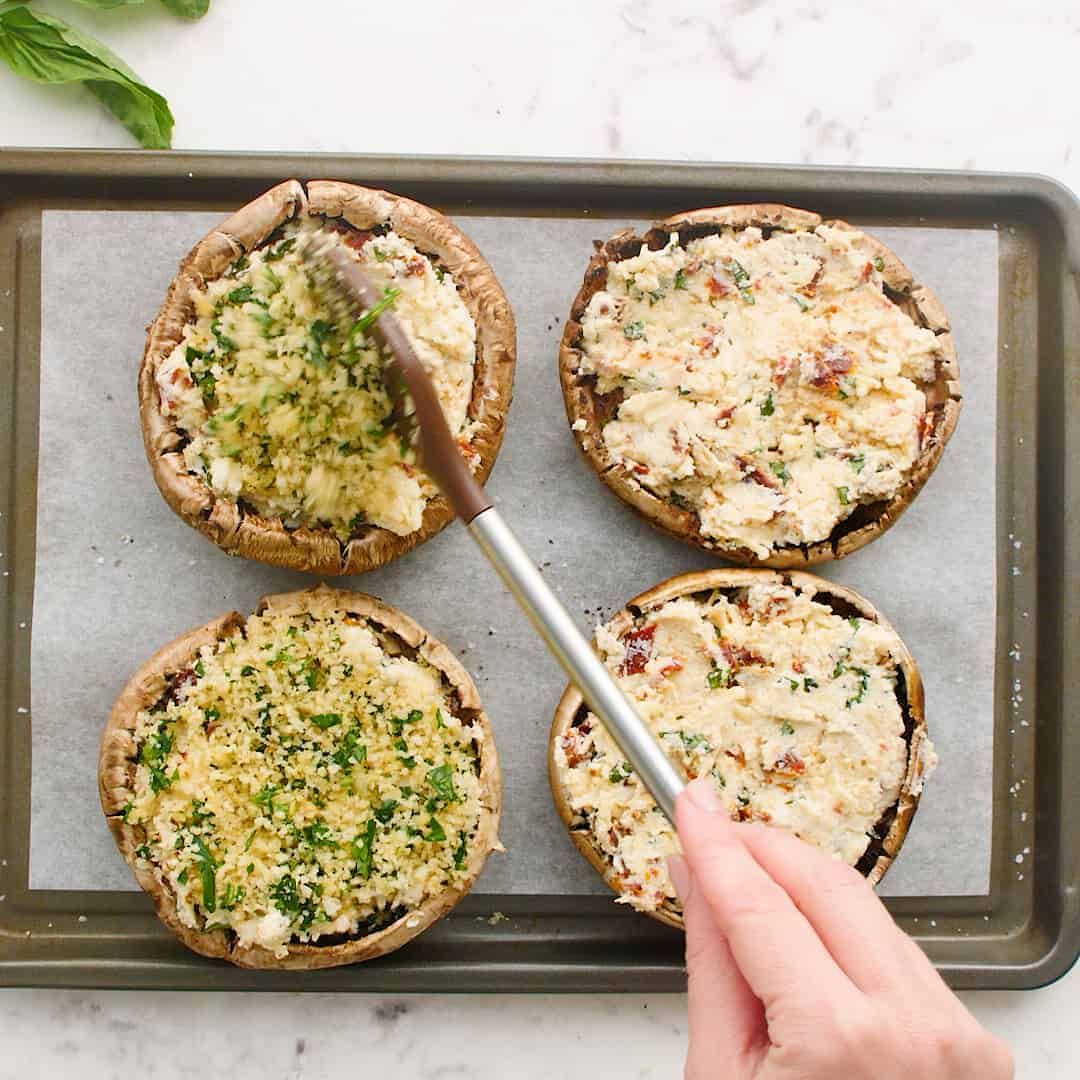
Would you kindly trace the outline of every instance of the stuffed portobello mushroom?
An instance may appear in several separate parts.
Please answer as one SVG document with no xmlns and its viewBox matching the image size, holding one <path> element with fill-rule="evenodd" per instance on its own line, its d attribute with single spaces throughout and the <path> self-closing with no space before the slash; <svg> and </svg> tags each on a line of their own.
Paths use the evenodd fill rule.
<svg viewBox="0 0 1080 1080">
<path fill-rule="evenodd" d="M 397 949 L 449 911 L 471 887 L 491 850 L 499 849 L 500 773 L 491 731 L 472 681 L 450 651 L 402 613 L 366 595 L 320 587 L 309 591 L 265 597 L 253 615 L 226 614 L 183 636 L 154 655 L 130 680 L 111 711 L 102 741 L 99 768 L 100 800 L 117 845 L 166 926 L 193 951 L 250 968 L 320 968 L 365 960 Z"/>
<path fill-rule="evenodd" d="M 319 574 L 352 574 L 382 565 L 431 536 L 451 520 L 453 511 L 392 428 L 390 399 L 383 382 L 384 353 L 372 330 L 379 308 L 392 306 L 429 373 L 462 453 L 481 482 L 488 476 L 500 445 L 511 392 L 515 353 L 514 322 L 507 300 L 481 253 L 447 218 L 426 206 L 389 193 L 332 181 L 288 181 L 263 194 L 210 232 L 186 257 L 149 332 L 139 377 L 139 404 L 146 451 L 159 490 L 175 512 L 229 553 Z M 380 306 L 342 323 L 322 283 L 302 258 L 301 236 L 316 233 L 358 261 L 383 297 Z"/>
<path fill-rule="evenodd" d="M 604 661 L 686 780 L 709 776 L 733 818 L 782 828 L 858 869 L 876 884 L 899 851 L 935 756 L 926 734 L 921 680 L 912 657 L 896 633 L 870 603 L 851 590 L 805 573 L 758 570 L 715 570 L 675 577 L 637 597 L 596 633 L 596 645 Z M 574 843 L 622 901 L 671 925 L 682 926 L 682 911 L 666 869 L 666 857 L 678 851 L 675 833 L 605 729 L 570 686 L 558 706 L 550 737 L 549 776 L 556 805 Z"/>
<path fill-rule="evenodd" d="M 641 235 L 626 229 L 601 246 L 591 260 L 561 340 L 560 369 L 566 409 L 580 449 L 607 485 L 649 521 L 670 534 L 739 564 L 790 568 L 845 556 L 883 532 L 912 500 L 933 470 L 956 423 L 960 401 L 956 358 L 947 317 L 937 300 L 884 244 L 847 224 L 783 205 L 716 207 L 675 215 Z"/>
</svg>

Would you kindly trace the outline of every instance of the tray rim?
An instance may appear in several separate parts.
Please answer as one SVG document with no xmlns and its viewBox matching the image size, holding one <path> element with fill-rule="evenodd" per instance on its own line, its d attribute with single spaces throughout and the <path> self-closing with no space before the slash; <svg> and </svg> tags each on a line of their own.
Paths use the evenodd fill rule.
<svg viewBox="0 0 1080 1080">
<path fill-rule="evenodd" d="M 566 193 L 604 188 L 626 194 L 663 186 L 673 192 L 706 186 L 722 187 L 728 201 L 746 192 L 813 193 L 817 206 L 843 201 L 854 217 L 860 201 L 879 197 L 912 200 L 914 208 L 941 212 L 956 201 L 990 203 L 1024 199 L 1054 218 L 1063 238 L 1062 255 L 1073 275 L 1080 275 L 1080 199 L 1061 182 L 1035 174 L 985 173 L 864 168 L 595 159 L 356 155 L 12 149 L 0 151 L 0 179 L 42 179 L 45 200 L 59 188 L 71 198 L 71 187 L 112 177 L 122 183 L 142 180 L 162 187 L 162 197 L 182 202 L 185 194 L 167 191 L 171 185 L 212 180 L 228 187 L 288 175 L 366 175 L 409 187 L 469 185 L 478 196 L 498 198 L 503 190 L 530 188 L 562 196 L 544 205 L 565 205 Z M 1067 829 L 1059 829 L 1059 845 L 1073 900 L 1061 913 L 1059 931 L 1036 962 L 1014 966 L 977 965 L 941 966 L 954 985 L 1032 987 L 1049 983 L 1067 972 L 1080 953 L 1080 906 L 1075 898 L 1080 880 L 1080 857 L 1067 850 Z M 0 985 L 94 986 L 108 973 L 138 969 L 112 986 L 179 985 L 155 979 L 172 965 L 148 965 L 145 959 L 103 965 L 100 960 L 30 961 L 6 927 L 0 924 Z M 521 989 L 548 990 L 571 974 L 574 990 L 609 989 L 612 975 L 636 973 L 649 986 L 629 985 L 625 989 L 683 989 L 682 965 L 622 962 L 597 984 L 584 977 L 581 964 L 549 962 L 532 975 L 514 964 L 472 963 L 465 990 L 506 989 L 509 975 Z M 411 980 L 410 990 L 446 989 L 445 984 L 427 986 L 422 975 L 444 970 L 438 965 L 401 963 L 393 968 L 363 967 L 377 977 L 356 988 L 400 991 L 399 979 Z M 1064 370 L 1070 340 L 1075 343 L 1080 287 L 1070 290 L 1064 273 L 1061 286 Z M 1063 721 L 1058 729 L 1061 771 L 1068 760 L 1080 766 L 1080 737 Z M 1040 648 L 1060 645 L 1062 671 L 1075 670 L 1077 655 L 1075 633 Z M 1077 454 L 1064 453 L 1062 483 L 1075 491 Z M 308 978 L 294 986 L 271 986 L 266 979 L 244 984 L 250 988 L 326 990 Z M 1065 447 L 1077 440 L 1069 425 L 1078 402 L 1063 403 Z M 1075 703 L 1079 694 L 1062 679 L 1062 717 L 1076 714 L 1064 706 Z M 1066 597 L 1069 630 L 1076 626 L 1076 597 Z M 0 791 L 0 823 L 10 819 L 7 801 Z M 1077 555 L 1064 546 L 1062 561 L 1076 565 Z M 1061 518 L 1080 517 L 1066 500 Z M 3 596 L 0 616 L 7 616 L 7 595 Z M 1065 784 L 1061 785 L 1061 811 L 1065 811 Z M 201 979 L 180 981 L 180 985 L 204 984 Z M 6 681 L 7 670 L 0 672 L 0 691 Z M 9 198 L 0 194 L 0 214 Z M 597 965 L 585 965 L 596 977 Z M 0 457 L 7 447 L 0 437 Z M 10 650 L 4 668 L 12 667 Z M 1002 972 L 1016 977 L 998 980 Z"/>
</svg>

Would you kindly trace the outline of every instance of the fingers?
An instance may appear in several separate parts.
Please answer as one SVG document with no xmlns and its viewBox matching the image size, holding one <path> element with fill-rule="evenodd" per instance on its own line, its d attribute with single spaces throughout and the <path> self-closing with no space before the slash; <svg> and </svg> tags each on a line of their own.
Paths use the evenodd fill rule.
<svg viewBox="0 0 1080 1080">
<path fill-rule="evenodd" d="M 771 1015 L 774 1005 L 805 997 L 808 985 L 814 987 L 817 999 L 839 1002 L 854 991 L 851 983 L 830 955 L 812 927 L 785 892 L 756 861 L 739 838 L 739 828 L 732 823 L 707 779 L 693 781 L 677 800 L 677 829 L 692 877 L 710 906 L 715 925 L 724 938 L 748 985 Z"/>
<path fill-rule="evenodd" d="M 754 825 L 738 826 L 740 840 L 760 866 L 780 885 L 808 921 L 838 965 L 858 988 L 869 993 L 911 984 L 913 975 L 932 975 L 934 985 L 948 991 L 920 949 L 898 927 L 867 881 L 854 869 L 831 858 L 806 843 L 782 831 Z"/>
<path fill-rule="evenodd" d="M 738 1070 L 737 1065 L 751 1057 L 763 1054 L 768 1046 L 763 1007 L 743 978 L 726 942 L 716 925 L 707 901 L 700 888 L 696 888 L 684 860 L 677 855 L 668 859 L 669 870 L 682 904 L 686 931 L 686 958 L 688 973 L 689 1056 L 686 1073 L 688 1080 L 701 1076 L 738 1076 L 751 1074 L 751 1070 Z"/>
</svg>

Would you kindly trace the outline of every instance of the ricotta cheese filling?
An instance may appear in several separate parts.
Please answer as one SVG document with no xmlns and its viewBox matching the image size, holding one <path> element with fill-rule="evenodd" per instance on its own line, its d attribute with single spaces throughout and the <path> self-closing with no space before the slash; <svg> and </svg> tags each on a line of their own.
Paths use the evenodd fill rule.
<svg viewBox="0 0 1080 1080">
<path fill-rule="evenodd" d="M 286 525 L 327 526 L 343 541 L 368 524 L 405 536 L 420 527 L 424 508 L 437 489 L 416 464 L 412 449 L 404 449 L 390 423 L 391 403 L 382 380 L 383 359 L 372 335 L 373 313 L 344 325 L 332 314 L 324 288 L 318 287 L 297 251 L 299 233 L 320 231 L 358 259 L 409 335 L 432 380 L 451 429 L 468 458 L 474 426 L 469 417 L 476 355 L 476 327 L 450 275 L 395 232 L 345 231 L 308 219 L 288 224 L 266 244 L 234 262 L 225 276 L 193 292 L 195 316 L 156 373 L 161 408 L 189 438 L 183 454 L 188 468 L 224 498 L 243 501 L 265 517 L 280 517 Z"/>
<path fill-rule="evenodd" d="M 697 513 L 700 533 L 720 548 L 743 547 L 764 558 L 777 547 L 821 542 L 861 504 L 891 498 L 907 480 L 918 457 L 927 419 L 923 387 L 934 379 L 937 350 L 934 332 L 918 326 L 883 293 L 880 261 L 871 254 L 865 234 L 823 225 L 812 231 L 762 233 L 759 228 L 729 230 L 681 244 L 676 233 L 660 251 L 643 246 L 637 256 L 608 264 L 606 288 L 592 295 L 581 322 L 580 372 L 595 376 L 597 394 L 618 394 L 615 414 L 602 430 L 608 453 L 654 495 Z"/>
<path fill-rule="evenodd" d="M 710 776 L 733 819 L 779 826 L 853 866 L 865 852 L 877 821 L 898 798 L 907 763 L 904 720 L 897 694 L 898 667 L 893 655 L 895 636 L 869 620 L 842 617 L 796 588 L 770 584 L 668 601 L 619 633 L 600 626 L 595 637 L 605 663 L 677 767 L 689 778 Z M 553 752 L 568 804 L 589 830 L 591 842 L 612 862 L 621 892 L 620 900 L 647 911 L 678 901 L 666 869 L 666 857 L 679 850 L 675 833 L 601 723 L 591 713 L 560 737 Z"/>
<path fill-rule="evenodd" d="M 224 928 L 234 932 L 241 947 L 262 946 L 283 957 L 290 942 L 313 942 L 326 935 L 362 935 L 373 931 L 462 880 L 481 811 L 477 733 L 456 712 L 453 693 L 441 673 L 422 659 L 403 655 L 366 621 L 351 614 L 314 615 L 271 612 L 250 617 L 243 629 L 214 645 L 204 645 L 194 666 L 175 677 L 166 696 L 138 715 L 135 730 L 138 752 L 132 797 L 123 819 L 146 830 L 136 857 L 159 868 L 184 925 L 204 930 Z"/>
</svg>

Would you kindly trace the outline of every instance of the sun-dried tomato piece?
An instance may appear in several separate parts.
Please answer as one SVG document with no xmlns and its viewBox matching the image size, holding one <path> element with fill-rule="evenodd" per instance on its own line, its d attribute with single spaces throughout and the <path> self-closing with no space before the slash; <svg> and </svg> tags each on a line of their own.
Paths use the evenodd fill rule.
<svg viewBox="0 0 1080 1080">
<path fill-rule="evenodd" d="M 639 674 L 644 670 L 652 654 L 654 636 L 656 628 L 654 624 L 630 630 L 622 639 L 624 647 L 624 656 L 621 667 L 622 674 L 628 675 Z"/>
</svg>

